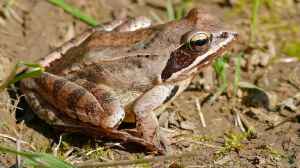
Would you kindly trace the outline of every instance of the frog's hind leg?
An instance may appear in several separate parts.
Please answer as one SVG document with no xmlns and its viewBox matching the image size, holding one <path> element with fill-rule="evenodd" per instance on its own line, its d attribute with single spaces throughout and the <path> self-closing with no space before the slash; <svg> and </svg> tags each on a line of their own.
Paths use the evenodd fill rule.
<svg viewBox="0 0 300 168">
<path fill-rule="evenodd" d="M 45 120 L 47 123 L 71 132 L 79 132 L 97 137 L 102 136 L 109 138 L 121 140 L 125 142 L 132 142 L 140 144 L 144 146 L 149 150 L 153 151 L 157 150 L 154 145 L 139 137 L 136 137 L 124 131 L 116 129 L 124 117 L 125 113 L 118 100 L 114 98 L 112 92 L 107 88 L 103 86 L 98 86 L 93 83 L 82 80 L 72 82 L 58 76 L 45 72 L 40 77 L 33 79 L 24 79 L 21 83 L 21 90 L 26 94 L 26 98 L 29 104 L 40 118 Z"/>
<path fill-rule="evenodd" d="M 48 124 L 51 125 L 55 123 L 60 124 L 64 123 L 57 115 L 58 113 L 54 112 L 57 110 L 50 105 L 39 95 L 32 91 L 27 88 L 28 85 L 28 84 L 32 86 L 35 85 L 34 81 L 31 79 L 27 79 L 27 82 L 31 82 L 26 84 L 27 85 L 26 87 L 25 84 L 21 83 L 21 89 L 25 96 L 26 101 L 31 108 L 32 112 L 33 110 L 37 116 Z"/>
<path fill-rule="evenodd" d="M 68 80 L 64 78 L 50 73 L 45 72 L 37 78 L 31 79 L 26 79 L 21 83 L 25 89 L 32 91 L 40 95 L 46 101 L 62 113 L 71 118 L 97 126 L 100 126 L 108 129 L 112 129 L 118 126 L 123 119 L 125 115 L 124 109 L 121 106 L 119 102 L 110 95 L 108 89 L 104 88 L 90 91 L 74 82 Z M 94 91 L 99 97 L 93 95 Z"/>
<path fill-rule="evenodd" d="M 108 131 L 100 127 L 96 127 L 86 123 L 71 119 L 63 115 L 56 109 L 50 105 L 40 96 L 34 92 L 28 90 L 24 90 L 26 100 L 29 104 L 32 109 L 38 116 L 40 118 L 45 121 L 50 125 L 59 130 L 65 132 L 84 133 L 82 134 L 91 136 L 100 137 L 105 137 L 118 140 L 122 140 L 124 142 L 131 142 L 139 144 L 145 146 L 149 150 L 154 151 L 156 150 L 154 146 L 143 139 L 138 137 L 133 136 L 125 131 L 114 130 L 114 129 Z"/>
</svg>

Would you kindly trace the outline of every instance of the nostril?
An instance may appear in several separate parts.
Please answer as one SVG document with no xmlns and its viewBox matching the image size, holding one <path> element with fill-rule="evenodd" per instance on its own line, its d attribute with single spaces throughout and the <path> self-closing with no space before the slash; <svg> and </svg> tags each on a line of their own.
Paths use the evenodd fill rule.
<svg viewBox="0 0 300 168">
<path fill-rule="evenodd" d="M 222 32 L 220 36 L 222 38 L 227 38 L 229 36 L 228 32 Z"/>
<path fill-rule="evenodd" d="M 232 32 L 232 33 L 234 37 L 238 37 L 238 33 L 236 32 Z"/>
</svg>

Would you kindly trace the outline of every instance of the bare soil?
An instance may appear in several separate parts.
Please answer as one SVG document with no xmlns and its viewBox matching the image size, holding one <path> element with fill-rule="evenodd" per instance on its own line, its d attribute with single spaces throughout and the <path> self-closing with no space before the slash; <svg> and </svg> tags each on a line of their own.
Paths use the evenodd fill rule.
<svg viewBox="0 0 300 168">
<path fill-rule="evenodd" d="M 287 57 L 282 49 L 285 44 L 300 36 L 300 2 L 290 0 L 279 0 L 273 3 L 271 7 L 263 2 L 258 16 L 260 20 L 257 27 L 255 43 L 250 45 L 251 4 L 246 3 L 244 8 L 239 1 L 229 1 L 221 0 L 207 1 L 199 0 L 190 2 L 190 7 L 200 7 L 220 18 L 226 27 L 239 31 L 241 36 L 239 42 L 235 45 L 229 58 L 227 69 L 228 87 L 227 91 L 210 104 L 207 100 L 216 93 L 220 83 L 214 71 L 205 71 L 213 77 L 207 81 L 203 79 L 204 74 L 200 74 L 193 82 L 189 88 L 158 116 L 161 126 L 170 130 L 168 134 L 172 143 L 169 147 L 169 154 L 177 154 L 192 151 L 196 153 L 192 156 L 140 165 L 135 167 L 295 167 L 300 167 L 300 63 L 296 57 Z M 66 13 L 61 9 L 50 4 L 43 0 L 20 0 L 15 2 L 11 8 L 15 13 L 7 17 L 0 12 L 0 83 L 6 80 L 17 61 L 33 62 L 42 57 L 89 26 Z M 16 94 L 17 86 L 0 93 L 0 145 L 15 148 L 22 139 L 21 149 L 42 152 L 53 153 L 59 141 L 59 133 L 32 114 L 24 102 L 20 106 L 24 110 L 17 109 L 18 98 L 9 96 L 8 92 Z M 146 153 L 141 149 L 132 149 L 114 141 L 97 139 L 71 134 L 64 134 L 61 146 L 57 152 L 57 156 L 74 164 L 83 163 L 87 160 L 108 161 L 114 161 L 125 159 L 150 158 L 151 154 Z M 78 7 L 101 22 L 111 21 L 120 10 L 127 9 L 129 16 L 145 15 L 153 19 L 153 12 L 166 21 L 166 10 L 160 1 L 100 0 L 67 0 L 72 4 Z M 240 87 L 234 96 L 233 91 L 233 83 L 235 68 L 235 57 L 240 52 L 244 53 L 241 63 L 241 81 L 254 84 L 261 89 L 250 87 Z M 17 163 L 14 155 L 0 153 L 0 166 L 9 167 Z M 206 127 L 201 123 L 196 103 L 198 99 L 201 105 L 201 111 L 205 119 Z M 238 113 L 244 123 L 245 133 L 235 123 Z M 287 121 L 275 127 L 271 127 L 283 121 Z M 0 1 L 0 5 L 4 5 L 4 1 Z"/>
</svg>

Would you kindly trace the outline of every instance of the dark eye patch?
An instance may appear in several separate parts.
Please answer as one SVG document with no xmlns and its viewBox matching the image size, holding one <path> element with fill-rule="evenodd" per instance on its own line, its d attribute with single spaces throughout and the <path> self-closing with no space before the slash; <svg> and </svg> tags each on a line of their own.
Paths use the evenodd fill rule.
<svg viewBox="0 0 300 168">
<path fill-rule="evenodd" d="M 185 52 L 184 52 L 185 50 L 183 49 L 181 49 L 186 47 L 184 46 L 177 50 L 172 53 L 171 52 L 171 56 L 168 61 L 167 64 L 162 72 L 161 76 L 162 80 L 165 80 L 169 78 L 174 73 L 190 65 L 194 60 L 196 58 L 195 55 Z"/>
<path fill-rule="evenodd" d="M 188 34 L 181 39 L 181 41 L 183 44 L 182 46 L 173 52 L 172 52 L 170 57 L 161 75 L 162 80 L 165 80 L 171 77 L 173 73 L 175 73 L 187 67 L 193 63 L 197 58 L 207 52 L 210 46 L 211 38 L 212 38 L 211 34 L 203 32 L 199 32 L 193 33 L 195 32 L 189 32 Z"/>
<path fill-rule="evenodd" d="M 172 74 L 181 70 L 187 67 L 193 63 L 198 56 L 200 56 L 206 52 L 208 51 L 203 49 L 203 50 L 195 52 L 193 51 L 191 51 L 191 49 L 185 45 L 183 45 L 183 46 L 171 53 L 171 55 L 161 75 L 162 80 L 165 80 L 172 76 Z"/>
</svg>

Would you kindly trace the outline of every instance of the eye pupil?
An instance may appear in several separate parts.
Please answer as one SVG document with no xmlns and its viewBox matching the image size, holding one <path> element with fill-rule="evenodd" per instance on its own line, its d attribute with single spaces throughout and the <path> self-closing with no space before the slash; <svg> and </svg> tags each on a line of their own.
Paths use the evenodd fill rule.
<svg viewBox="0 0 300 168">
<path fill-rule="evenodd" d="M 190 41 L 191 45 L 201 46 L 207 44 L 209 41 L 209 39 L 207 38 L 203 39 L 199 39 L 194 41 L 192 40 Z"/>
<path fill-rule="evenodd" d="M 199 32 L 197 33 L 196 33 L 190 36 L 191 37 L 187 39 L 187 46 L 188 46 L 190 50 L 195 51 L 200 51 L 208 49 L 211 37 L 212 36 L 208 33 L 204 32 Z"/>
</svg>

